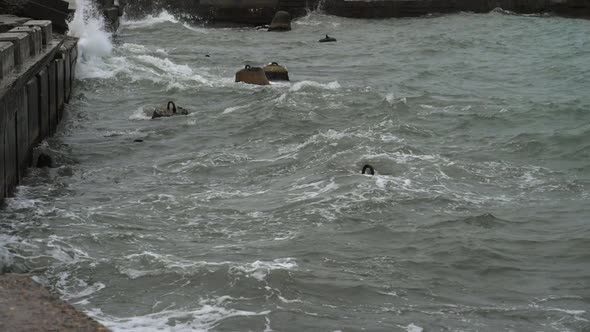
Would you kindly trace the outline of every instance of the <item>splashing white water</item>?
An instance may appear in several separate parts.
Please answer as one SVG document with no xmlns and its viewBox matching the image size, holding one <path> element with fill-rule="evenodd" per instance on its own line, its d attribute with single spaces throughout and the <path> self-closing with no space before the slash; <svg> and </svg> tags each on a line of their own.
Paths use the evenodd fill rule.
<svg viewBox="0 0 590 332">
<path fill-rule="evenodd" d="M 68 35 L 80 38 L 78 44 L 79 58 L 78 56 L 79 70 L 81 76 L 87 71 L 88 67 L 95 67 L 95 64 L 91 65 L 89 64 L 100 60 L 100 58 L 110 55 L 113 49 L 110 34 L 106 32 L 104 18 L 90 0 L 77 0 L 77 7 L 72 21 L 68 23 L 69 29 Z"/>
</svg>

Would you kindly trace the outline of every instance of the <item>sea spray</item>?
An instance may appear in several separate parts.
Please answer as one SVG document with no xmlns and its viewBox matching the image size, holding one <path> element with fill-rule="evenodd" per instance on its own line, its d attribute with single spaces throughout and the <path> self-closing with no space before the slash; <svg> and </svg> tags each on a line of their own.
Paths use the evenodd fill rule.
<svg viewBox="0 0 590 332">
<path fill-rule="evenodd" d="M 68 35 L 79 38 L 78 46 L 79 54 L 78 63 L 79 61 L 79 73 L 83 77 L 85 72 L 96 66 L 98 62 L 102 63 L 101 58 L 110 55 L 113 49 L 110 34 L 106 32 L 104 19 L 93 3 L 89 0 L 77 0 L 77 7 L 73 19 L 68 23 L 69 29 Z"/>
</svg>

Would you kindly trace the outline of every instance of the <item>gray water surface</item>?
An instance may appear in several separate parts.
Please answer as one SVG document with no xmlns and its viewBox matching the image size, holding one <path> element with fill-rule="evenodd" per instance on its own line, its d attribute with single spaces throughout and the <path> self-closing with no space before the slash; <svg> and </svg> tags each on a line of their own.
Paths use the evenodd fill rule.
<svg viewBox="0 0 590 332">
<path fill-rule="evenodd" d="M 34 170 L 0 213 L 0 258 L 11 272 L 30 272 L 61 296 L 116 331 L 590 331 L 590 21 L 559 18 L 516 16 L 496 12 L 484 15 L 464 14 L 425 18 L 378 20 L 354 20 L 313 13 L 294 22 L 291 33 L 270 33 L 248 28 L 202 28 L 180 23 L 166 14 L 121 25 L 112 55 L 83 62 L 62 130 L 45 144 L 62 156 L 59 168 Z M 235 72 L 246 64 L 261 65 L 273 61 L 288 66 L 291 82 L 262 87 L 233 82 Z M 192 111 L 189 116 L 151 120 L 142 108 L 171 100 Z M 376 176 L 359 174 L 366 162 L 376 167 Z M 317 43 L 327 33 L 338 39 L 338 43 Z"/>
</svg>

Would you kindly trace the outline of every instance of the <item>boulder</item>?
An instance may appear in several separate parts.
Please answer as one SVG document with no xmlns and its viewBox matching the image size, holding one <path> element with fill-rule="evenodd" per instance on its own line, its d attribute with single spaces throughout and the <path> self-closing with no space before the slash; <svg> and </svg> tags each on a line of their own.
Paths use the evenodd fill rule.
<svg viewBox="0 0 590 332">
<path fill-rule="evenodd" d="M 235 82 L 242 82 L 250 84 L 267 85 L 271 84 L 267 78 L 263 69 L 259 67 L 251 67 L 250 65 L 246 65 L 245 68 L 237 72 L 235 76 Z"/>
<path fill-rule="evenodd" d="M 280 65 L 276 62 L 271 62 L 270 64 L 266 65 L 263 69 L 268 80 L 271 81 L 289 81 L 288 71 L 286 67 Z"/>
<path fill-rule="evenodd" d="M 291 16 L 288 12 L 284 11 L 278 11 L 274 16 L 272 21 L 268 29 L 268 31 L 290 31 L 291 29 Z"/>
</svg>

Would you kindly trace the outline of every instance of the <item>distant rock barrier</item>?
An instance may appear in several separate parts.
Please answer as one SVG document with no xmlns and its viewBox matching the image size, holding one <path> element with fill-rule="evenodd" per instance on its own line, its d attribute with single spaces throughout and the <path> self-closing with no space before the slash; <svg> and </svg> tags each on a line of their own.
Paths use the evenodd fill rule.
<svg viewBox="0 0 590 332">
<path fill-rule="evenodd" d="M 543 13 L 554 13 L 558 15 L 572 17 L 590 18 L 590 1 L 585 0 L 433 0 L 322 0 L 321 9 L 326 13 L 332 15 L 355 18 L 376 18 L 413 17 L 436 13 L 455 13 L 464 11 L 480 13 L 489 12 L 496 8 L 500 8 L 520 14 Z M 178 14 L 187 20 L 211 24 L 225 23 L 260 26 L 269 25 L 277 11 L 285 11 L 293 18 L 304 16 L 308 11 L 318 8 L 319 0 L 201 0 L 197 1 L 177 0 L 128 0 L 127 14 L 131 17 L 159 12 L 164 9 L 173 14 Z"/>
<path fill-rule="evenodd" d="M 53 25 L 51 20 L 31 20 L 8 15 L 0 15 L 0 27 L 7 32 L 0 33 L 0 200 L 12 194 L 17 185 L 25 175 L 28 167 L 32 165 L 32 151 L 34 146 L 55 132 L 58 124 L 63 116 L 64 105 L 70 100 L 78 54 L 76 38 L 61 36 L 53 33 Z"/>
</svg>

